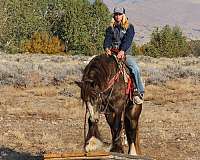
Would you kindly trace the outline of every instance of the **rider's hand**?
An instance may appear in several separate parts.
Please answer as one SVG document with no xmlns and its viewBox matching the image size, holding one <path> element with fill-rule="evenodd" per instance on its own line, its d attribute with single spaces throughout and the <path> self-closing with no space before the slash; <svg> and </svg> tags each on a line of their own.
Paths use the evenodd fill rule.
<svg viewBox="0 0 200 160">
<path fill-rule="evenodd" d="M 107 48 L 105 51 L 106 51 L 106 55 L 111 55 L 112 54 L 110 49 Z"/>
<path fill-rule="evenodd" d="M 125 55 L 125 52 L 122 50 L 118 53 L 117 58 L 120 59 L 124 59 Z"/>
</svg>

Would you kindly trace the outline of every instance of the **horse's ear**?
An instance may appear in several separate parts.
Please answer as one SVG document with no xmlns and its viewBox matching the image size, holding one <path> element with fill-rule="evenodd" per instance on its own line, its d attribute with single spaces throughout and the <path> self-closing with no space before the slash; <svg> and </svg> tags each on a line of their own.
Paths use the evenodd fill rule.
<svg viewBox="0 0 200 160">
<path fill-rule="evenodd" d="M 75 81 L 76 85 L 77 84 L 81 89 L 83 85 L 83 82 L 81 81 Z"/>
</svg>

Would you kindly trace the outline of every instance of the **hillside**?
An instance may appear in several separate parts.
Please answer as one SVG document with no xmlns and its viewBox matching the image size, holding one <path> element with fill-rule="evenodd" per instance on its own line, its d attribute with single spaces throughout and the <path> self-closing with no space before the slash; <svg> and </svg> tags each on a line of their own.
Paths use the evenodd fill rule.
<svg viewBox="0 0 200 160">
<path fill-rule="evenodd" d="M 168 24 L 173 26 L 176 25 L 180 26 L 183 29 L 184 33 L 188 38 L 193 39 L 200 39 L 200 23 L 199 19 L 200 11 L 200 1 L 196 0 L 170 0 L 166 1 L 160 0 L 103 0 L 103 1 L 109 8 L 111 12 L 115 6 L 121 6 L 125 8 L 126 8 L 127 14 L 130 20 L 135 26 L 137 33 L 135 38 L 136 42 L 141 43 L 148 41 L 149 39 L 150 34 L 152 30 L 155 26 L 162 26 Z"/>
</svg>

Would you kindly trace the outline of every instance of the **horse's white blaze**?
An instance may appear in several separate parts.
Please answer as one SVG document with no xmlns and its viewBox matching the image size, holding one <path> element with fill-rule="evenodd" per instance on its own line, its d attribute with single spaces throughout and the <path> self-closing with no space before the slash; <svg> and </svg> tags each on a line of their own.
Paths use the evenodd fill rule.
<svg viewBox="0 0 200 160">
<path fill-rule="evenodd" d="M 99 114 L 96 110 L 96 112 L 94 111 L 95 107 L 90 104 L 92 103 L 88 102 L 88 108 L 90 116 L 90 120 L 93 122 L 94 122 L 99 119 Z"/>
<path fill-rule="evenodd" d="M 134 143 L 133 142 L 130 146 L 130 153 L 128 154 L 133 155 L 137 155 Z"/>
<path fill-rule="evenodd" d="M 103 146 L 103 143 L 98 139 L 93 136 L 89 139 L 88 143 L 85 148 L 86 152 L 97 151 L 97 150 L 101 150 Z"/>
<path fill-rule="evenodd" d="M 94 122 L 95 121 L 94 116 L 94 110 L 92 105 L 90 105 L 92 104 L 88 102 L 88 108 L 90 116 L 91 121 Z"/>
</svg>

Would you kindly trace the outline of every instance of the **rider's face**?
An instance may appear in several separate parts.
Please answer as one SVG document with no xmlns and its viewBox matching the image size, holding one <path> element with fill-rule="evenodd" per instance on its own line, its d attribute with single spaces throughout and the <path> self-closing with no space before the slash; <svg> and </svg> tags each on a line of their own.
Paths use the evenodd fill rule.
<svg viewBox="0 0 200 160">
<path fill-rule="evenodd" d="M 117 23 L 121 22 L 123 18 L 123 14 L 119 13 L 115 13 L 114 16 L 114 18 Z"/>
</svg>

